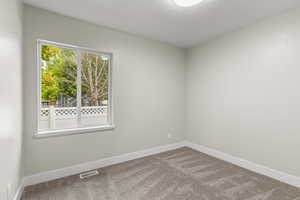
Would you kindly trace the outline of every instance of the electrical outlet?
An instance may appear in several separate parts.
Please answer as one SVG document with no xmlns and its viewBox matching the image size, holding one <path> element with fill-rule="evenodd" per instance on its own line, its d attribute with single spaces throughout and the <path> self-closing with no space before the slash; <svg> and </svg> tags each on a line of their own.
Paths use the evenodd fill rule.
<svg viewBox="0 0 300 200">
<path fill-rule="evenodd" d="M 171 139 L 173 137 L 172 133 L 168 133 L 168 139 Z"/>
</svg>

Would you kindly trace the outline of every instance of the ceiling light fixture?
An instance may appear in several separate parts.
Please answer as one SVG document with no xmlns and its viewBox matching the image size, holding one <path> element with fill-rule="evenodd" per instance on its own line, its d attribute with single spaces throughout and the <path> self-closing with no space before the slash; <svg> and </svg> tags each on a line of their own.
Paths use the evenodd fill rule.
<svg viewBox="0 0 300 200">
<path fill-rule="evenodd" d="M 202 2 L 204 0 L 174 0 L 175 4 L 181 7 L 188 7 L 193 6 Z"/>
</svg>

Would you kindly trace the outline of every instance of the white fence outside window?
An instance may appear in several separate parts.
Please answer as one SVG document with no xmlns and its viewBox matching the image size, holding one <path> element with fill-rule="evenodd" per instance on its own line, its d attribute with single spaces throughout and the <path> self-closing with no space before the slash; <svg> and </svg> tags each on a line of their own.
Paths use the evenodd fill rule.
<svg viewBox="0 0 300 200">
<path fill-rule="evenodd" d="M 42 130 L 46 130 L 50 128 L 53 129 L 76 128 L 77 128 L 78 124 L 78 118 L 77 107 L 56 107 L 52 106 L 54 107 L 45 108 L 41 108 L 40 115 L 40 129 Z M 81 126 L 86 127 L 97 124 L 102 125 L 107 123 L 107 106 L 92 106 L 90 107 L 82 107 L 81 110 Z"/>
</svg>

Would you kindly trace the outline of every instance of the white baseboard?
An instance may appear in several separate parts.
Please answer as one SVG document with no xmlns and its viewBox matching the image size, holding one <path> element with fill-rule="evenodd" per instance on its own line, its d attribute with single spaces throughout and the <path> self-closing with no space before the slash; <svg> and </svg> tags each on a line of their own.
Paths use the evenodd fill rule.
<svg viewBox="0 0 300 200">
<path fill-rule="evenodd" d="M 13 198 L 11 199 L 14 200 L 21 200 L 21 198 L 24 188 L 24 184 L 23 180 L 25 179 L 23 179 L 20 184 L 19 187 L 18 187 L 16 192 Z"/>
<path fill-rule="evenodd" d="M 188 147 L 201 152 L 217 158 L 231 163 L 241 167 L 255 172 L 272 178 L 288 184 L 296 187 L 300 188 L 300 177 L 295 176 L 273 169 L 246 160 L 221 152 L 217 150 L 213 149 L 197 144 L 188 141 L 184 144 Z"/>
<path fill-rule="evenodd" d="M 132 160 L 156 154 L 163 152 L 180 148 L 185 146 L 204 153 L 247 169 L 255 172 L 275 179 L 280 181 L 300 188 L 300 178 L 295 176 L 257 164 L 213 149 L 197 144 L 187 141 L 156 147 L 140 151 L 125 154 L 95 161 L 90 162 L 77 165 L 69 167 L 59 169 L 45 172 L 29 176 L 23 178 L 23 180 L 13 200 L 20 200 L 23 189 L 26 186 L 33 185 L 77 174 L 87 171 L 108 166 Z"/>
<path fill-rule="evenodd" d="M 185 146 L 185 142 L 181 142 L 173 144 L 156 147 L 150 149 L 134 152 L 108 158 L 90 162 L 77 165 L 69 167 L 59 169 L 45 172 L 25 177 L 23 180 L 24 180 L 24 186 L 33 185 L 57 179 L 64 177 L 73 175 L 81 173 L 87 171 L 104 167 L 124 162 L 144 157 L 156 154 L 163 152 L 180 148 Z"/>
</svg>

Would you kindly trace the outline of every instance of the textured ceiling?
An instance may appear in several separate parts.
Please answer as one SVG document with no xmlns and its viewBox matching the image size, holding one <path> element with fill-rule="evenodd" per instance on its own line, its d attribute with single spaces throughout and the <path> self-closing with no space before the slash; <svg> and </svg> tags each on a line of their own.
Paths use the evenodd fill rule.
<svg viewBox="0 0 300 200">
<path fill-rule="evenodd" d="M 172 0 L 23 0 L 28 4 L 62 14 L 119 30 L 143 36 L 149 38 L 169 43 L 181 47 L 191 47 L 196 45 L 211 38 L 233 30 L 251 23 L 263 18 L 281 13 L 292 8 L 300 7 L 300 0 L 206 0 L 194 7 L 182 8 L 175 5 Z"/>
</svg>

